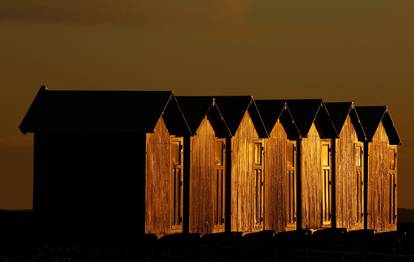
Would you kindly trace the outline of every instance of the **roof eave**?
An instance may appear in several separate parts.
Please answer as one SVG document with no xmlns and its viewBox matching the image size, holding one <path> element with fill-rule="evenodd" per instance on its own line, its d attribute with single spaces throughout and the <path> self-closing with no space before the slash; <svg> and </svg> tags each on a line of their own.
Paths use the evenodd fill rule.
<svg viewBox="0 0 414 262">
<path fill-rule="evenodd" d="M 215 107 L 218 113 L 219 113 L 220 119 L 223 123 L 227 132 L 229 138 L 230 137 L 234 136 L 231 132 L 231 131 L 226 121 L 225 120 L 219 107 L 215 101 L 215 98 L 213 98 L 212 104 L 210 107 L 210 109 L 212 105 L 213 106 Z"/>
<path fill-rule="evenodd" d="M 44 85 L 42 85 L 39 89 L 34 98 L 27 112 L 23 118 L 19 126 L 19 130 L 25 135 L 28 133 L 32 133 L 35 132 L 34 128 L 25 127 L 25 122 L 27 122 L 28 120 L 32 113 L 33 115 L 33 111 L 41 96 L 43 96 L 47 90 L 47 87 Z"/>
</svg>

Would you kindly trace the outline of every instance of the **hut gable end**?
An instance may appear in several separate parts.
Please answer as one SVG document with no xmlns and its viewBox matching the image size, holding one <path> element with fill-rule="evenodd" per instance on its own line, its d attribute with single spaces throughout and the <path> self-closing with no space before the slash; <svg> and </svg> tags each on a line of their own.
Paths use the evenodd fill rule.
<svg viewBox="0 0 414 262">
<path fill-rule="evenodd" d="M 254 154 L 254 143 L 260 137 L 254 127 L 253 122 L 247 111 L 243 117 L 238 129 L 231 142 L 231 148 L 232 152 L 231 159 L 232 162 L 231 169 L 231 222 L 232 231 L 236 231 L 249 232 L 256 231 L 254 220 L 255 222 L 254 201 L 255 197 L 254 170 L 253 160 Z"/>
<path fill-rule="evenodd" d="M 196 133 L 191 138 L 190 177 L 190 201 L 189 205 L 190 209 L 190 224 L 189 232 L 200 233 L 210 233 L 214 232 L 214 218 L 213 213 L 214 203 L 213 201 L 214 197 L 213 192 L 216 185 L 215 180 L 215 147 L 216 139 L 215 132 L 210 122 L 206 116 L 199 126 Z"/>
<path fill-rule="evenodd" d="M 372 142 L 375 143 L 381 143 L 381 142 L 389 144 L 390 143 L 389 138 L 387 134 L 386 130 L 382 122 L 380 122 L 372 138 Z"/>
<path fill-rule="evenodd" d="M 352 124 L 351 116 L 348 115 L 341 129 L 341 133 L 339 137 L 336 141 L 335 151 L 336 165 L 336 177 L 335 181 L 336 185 L 335 190 L 336 198 L 336 221 L 337 227 L 346 228 L 349 230 L 363 229 L 363 219 L 362 215 L 363 211 L 363 190 L 362 186 L 363 182 L 363 159 L 361 151 L 363 148 L 363 142 L 359 141 L 359 139 L 353 123 Z M 359 156 L 359 164 L 356 163 L 357 156 Z"/>
<path fill-rule="evenodd" d="M 170 232 L 170 213 L 164 210 L 170 210 L 169 193 L 170 195 L 170 153 L 170 134 L 162 117 L 157 122 L 153 133 L 146 134 L 146 174 L 145 201 L 146 205 L 145 214 L 145 232 L 156 232 L 159 234 L 164 234 Z"/>
<path fill-rule="evenodd" d="M 321 141 L 315 124 L 312 124 L 309 130 L 307 137 L 302 139 L 301 144 L 301 184 L 302 190 L 301 194 L 302 204 L 302 228 L 317 228 L 321 227 L 321 212 L 322 214 L 321 205 L 322 193 L 321 176 L 322 170 L 320 164 L 314 164 L 317 163 L 321 163 L 321 154 L 320 156 Z"/>
</svg>

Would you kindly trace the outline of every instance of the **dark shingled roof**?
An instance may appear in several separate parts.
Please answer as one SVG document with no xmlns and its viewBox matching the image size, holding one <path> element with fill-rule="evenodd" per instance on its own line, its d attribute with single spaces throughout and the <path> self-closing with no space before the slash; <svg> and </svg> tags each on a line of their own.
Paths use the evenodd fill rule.
<svg viewBox="0 0 414 262">
<path fill-rule="evenodd" d="M 238 128 L 245 113 L 248 111 L 251 117 L 255 127 L 260 137 L 268 137 L 268 134 L 262 119 L 255 102 L 251 96 L 219 96 L 215 98 L 215 102 L 218 106 L 231 133 L 234 136 Z"/>
<path fill-rule="evenodd" d="M 190 130 L 172 91 L 102 91 L 48 90 L 43 86 L 39 91 L 23 120 L 20 126 L 20 130 L 24 133 L 41 131 L 60 132 L 152 132 L 159 118 L 163 116 L 167 126 L 172 134 L 189 134 Z"/>
<path fill-rule="evenodd" d="M 335 128 L 331 120 L 328 112 L 324 104 L 321 99 L 302 99 L 298 100 L 285 100 L 290 111 L 300 132 L 302 137 L 306 137 L 313 123 L 315 123 L 317 129 L 322 139 L 323 138 L 335 138 L 338 136 Z"/>
<path fill-rule="evenodd" d="M 256 103 L 266 128 L 269 134 L 271 133 L 277 121 L 280 120 L 284 128 L 287 133 L 289 139 L 300 139 L 300 133 L 298 128 L 285 101 L 283 100 L 256 100 Z"/>
<path fill-rule="evenodd" d="M 207 116 L 215 131 L 217 136 L 230 137 L 231 133 L 222 115 L 220 110 L 215 102 L 214 98 L 210 96 L 177 96 L 178 102 L 184 114 L 193 134 L 195 134 L 199 127 L 203 119 Z"/>
<path fill-rule="evenodd" d="M 364 130 L 357 112 L 356 113 L 355 107 L 353 102 L 325 102 L 325 105 L 331 117 L 331 119 L 339 135 L 340 135 L 344 125 L 347 117 L 350 116 L 353 125 L 360 141 L 366 141 L 366 136 Z"/>
<path fill-rule="evenodd" d="M 386 106 L 357 106 L 356 110 L 360 118 L 361 122 L 366 134 L 368 141 L 372 141 L 372 137 L 373 138 L 378 127 L 381 122 L 383 124 L 390 142 L 390 144 L 395 145 L 400 145 L 401 143 L 398 133 L 394 125 L 393 121 L 389 112 Z"/>
</svg>

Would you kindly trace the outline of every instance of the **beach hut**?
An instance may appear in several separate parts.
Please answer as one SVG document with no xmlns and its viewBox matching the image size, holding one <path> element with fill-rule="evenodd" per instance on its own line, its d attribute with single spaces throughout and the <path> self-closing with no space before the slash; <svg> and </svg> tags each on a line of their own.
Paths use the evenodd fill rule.
<svg viewBox="0 0 414 262">
<path fill-rule="evenodd" d="M 265 153 L 265 182 L 264 221 L 266 230 L 272 230 L 276 232 L 296 230 L 297 226 L 297 200 L 296 192 L 297 188 L 297 141 L 301 137 L 299 131 L 285 102 L 281 100 L 255 100 L 270 137 L 265 142 L 266 155 Z"/>
<path fill-rule="evenodd" d="M 367 139 L 364 145 L 364 155 L 365 163 L 364 167 L 365 193 L 365 201 L 364 205 L 365 223 L 364 228 L 381 232 L 397 230 L 397 188 L 398 166 L 398 147 L 400 144 L 400 139 L 390 114 L 386 106 L 357 106 L 356 108 L 366 135 Z"/>
<path fill-rule="evenodd" d="M 172 92 L 120 91 L 74 91 L 48 90 L 42 86 L 19 127 L 22 133 L 34 133 L 34 154 L 33 211 L 36 218 L 47 230 L 63 238 L 65 234 L 101 236 L 134 236 L 138 234 L 149 233 L 160 235 L 183 231 L 183 137 L 188 136 L 191 132 Z"/>
<path fill-rule="evenodd" d="M 215 101 L 231 133 L 231 137 L 226 140 L 226 173 L 226 231 L 241 232 L 245 233 L 250 232 L 255 232 L 264 230 L 264 189 L 265 185 L 264 164 L 264 155 L 265 139 L 268 135 L 255 102 L 251 96 L 221 96 L 215 97 Z"/>
<path fill-rule="evenodd" d="M 298 229 L 305 229 L 303 228 L 316 229 L 326 227 L 332 227 L 332 215 L 334 210 L 332 198 L 334 173 L 332 142 L 337 136 L 336 130 L 330 118 L 327 110 L 321 99 L 305 99 L 303 100 L 286 100 L 288 108 L 291 112 L 300 133 L 301 137 L 297 144 L 299 155 L 298 168 L 300 175 L 298 178 L 297 199 L 298 204 L 297 213 L 297 221 Z"/>
<path fill-rule="evenodd" d="M 363 155 L 364 149 L 365 134 L 358 115 L 352 102 L 333 102 L 331 103 L 325 103 L 326 106 L 339 136 L 335 141 L 334 147 L 335 151 L 334 155 L 335 171 L 335 190 L 333 198 L 335 201 L 335 213 L 334 215 L 336 228 L 345 228 L 348 230 L 356 230 L 363 229 L 364 223 L 364 159 Z"/>
<path fill-rule="evenodd" d="M 177 98 L 193 134 L 189 138 L 185 140 L 185 156 L 189 155 L 189 164 L 185 165 L 189 180 L 187 184 L 189 187 L 188 195 L 189 207 L 188 216 L 190 233 L 198 233 L 203 234 L 225 232 L 225 197 L 226 175 L 226 141 L 231 135 L 220 111 L 212 97 L 181 96 Z"/>
</svg>

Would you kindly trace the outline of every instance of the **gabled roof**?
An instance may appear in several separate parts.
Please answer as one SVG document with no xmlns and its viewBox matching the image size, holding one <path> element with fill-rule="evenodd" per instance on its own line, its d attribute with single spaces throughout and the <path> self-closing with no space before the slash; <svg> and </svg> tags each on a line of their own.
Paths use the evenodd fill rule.
<svg viewBox="0 0 414 262">
<path fill-rule="evenodd" d="M 309 130 L 314 122 L 321 138 L 335 138 L 338 136 L 335 128 L 331 120 L 328 112 L 324 104 L 321 99 L 302 99 L 300 100 L 285 100 L 291 112 L 293 117 L 302 137 L 307 137 Z"/>
<path fill-rule="evenodd" d="M 243 117 L 246 112 L 249 112 L 254 125 L 260 137 L 268 137 L 268 133 L 266 129 L 253 97 L 249 96 L 216 96 L 215 99 L 215 103 L 217 104 L 233 137 L 235 135 Z"/>
<path fill-rule="evenodd" d="M 202 121 L 207 116 L 215 131 L 217 136 L 224 137 L 230 137 L 231 133 L 228 127 L 220 110 L 215 102 L 214 98 L 210 96 L 177 96 L 178 102 L 184 114 L 192 132 L 192 135 L 196 133 Z"/>
<path fill-rule="evenodd" d="M 365 131 L 368 141 L 372 141 L 373 138 L 378 127 L 381 122 L 384 126 L 391 145 L 400 145 L 401 143 L 399 136 L 387 107 L 385 106 L 357 106 L 356 110 L 361 120 L 362 125 Z"/>
<path fill-rule="evenodd" d="M 280 121 L 284 128 L 287 133 L 289 139 L 299 139 L 301 136 L 298 128 L 285 101 L 281 100 L 256 100 L 256 103 L 266 128 L 269 134 L 271 133 L 277 121 L 280 120 Z"/>
<path fill-rule="evenodd" d="M 350 116 L 353 125 L 357 134 L 359 141 L 366 141 L 366 136 L 364 130 L 357 112 L 356 113 L 355 107 L 353 102 L 325 102 L 325 105 L 331 117 L 331 119 L 339 135 L 340 135 L 344 125 L 347 117 Z"/>
<path fill-rule="evenodd" d="M 170 133 L 180 135 L 190 133 L 190 130 L 182 112 L 172 92 L 170 91 L 102 91 L 48 90 L 44 87 L 41 87 L 20 126 L 20 130 L 24 133 L 43 131 L 58 132 L 152 132 L 159 118 L 163 116 Z"/>
</svg>

